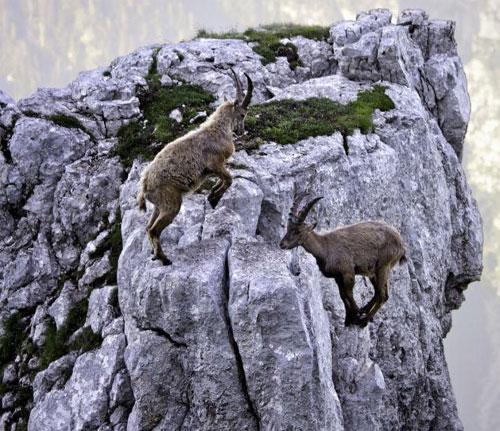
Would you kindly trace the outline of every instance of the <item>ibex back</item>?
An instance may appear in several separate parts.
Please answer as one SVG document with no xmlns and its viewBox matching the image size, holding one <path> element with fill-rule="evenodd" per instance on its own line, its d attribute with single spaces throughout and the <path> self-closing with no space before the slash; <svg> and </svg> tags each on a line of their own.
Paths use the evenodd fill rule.
<svg viewBox="0 0 500 431">
<path fill-rule="evenodd" d="M 209 175 L 218 176 L 218 181 L 211 190 L 208 196 L 209 202 L 214 209 L 223 194 L 231 186 L 232 178 L 224 163 L 234 152 L 233 132 L 243 133 L 245 115 L 252 96 L 253 84 L 249 76 L 245 74 L 248 84 L 247 95 L 243 96 L 242 85 L 236 74 L 231 70 L 236 87 L 237 96 L 235 102 L 225 102 L 197 129 L 166 145 L 142 173 L 139 193 L 137 197 L 139 208 L 144 211 L 146 207 L 146 199 L 155 205 L 153 213 L 147 225 L 147 233 L 151 244 L 154 257 L 159 259 L 166 265 L 172 264 L 161 248 L 160 237 L 163 230 L 174 220 L 180 209 L 183 195 L 198 188 Z"/>
</svg>

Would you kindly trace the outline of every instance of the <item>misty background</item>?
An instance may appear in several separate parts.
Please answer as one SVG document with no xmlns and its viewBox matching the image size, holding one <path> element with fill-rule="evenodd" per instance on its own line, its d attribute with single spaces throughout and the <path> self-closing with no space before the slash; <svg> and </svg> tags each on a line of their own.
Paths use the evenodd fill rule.
<svg viewBox="0 0 500 431">
<path fill-rule="evenodd" d="M 453 312 L 453 327 L 445 342 L 445 349 L 460 414 L 466 430 L 482 431 L 500 429 L 500 319 L 500 286 L 496 281 L 500 273 L 497 262 L 500 257 L 500 141 L 500 0 L 494 0 L 407 0 L 359 1 L 337 0 L 259 0 L 247 1 L 225 0 L 0 0 L 0 88 L 16 99 L 26 97 L 39 87 L 63 87 L 75 78 L 80 71 L 106 65 L 117 56 L 126 54 L 143 45 L 192 39 L 199 29 L 219 31 L 240 30 L 261 24 L 280 22 L 327 25 L 345 19 L 355 19 L 357 12 L 376 7 L 384 7 L 392 10 L 394 22 L 399 11 L 406 8 L 421 8 L 427 11 L 431 18 L 455 20 L 458 49 L 465 66 L 472 105 L 472 114 L 466 139 L 464 165 L 483 217 L 485 240 L 483 277 L 481 282 L 470 285 L 465 294 L 466 300 L 458 311 Z"/>
</svg>

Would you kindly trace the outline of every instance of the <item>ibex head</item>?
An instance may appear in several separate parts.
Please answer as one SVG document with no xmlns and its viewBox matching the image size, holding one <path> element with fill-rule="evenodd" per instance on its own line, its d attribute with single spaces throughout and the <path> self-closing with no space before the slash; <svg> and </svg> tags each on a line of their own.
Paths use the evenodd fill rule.
<svg viewBox="0 0 500 431">
<path fill-rule="evenodd" d="M 244 74 L 247 79 L 247 92 L 245 96 L 243 95 L 242 84 L 239 78 L 231 67 L 232 76 L 236 89 L 236 99 L 233 103 L 233 129 L 237 135 L 242 135 L 244 132 L 244 122 L 249 104 L 250 104 L 253 92 L 253 83 L 251 79 L 246 72 Z"/>
<path fill-rule="evenodd" d="M 313 231 L 316 226 L 316 223 L 306 225 L 305 220 L 309 212 L 318 201 L 323 198 L 322 196 L 316 197 L 308 203 L 299 211 L 299 206 L 302 200 L 303 196 L 300 197 L 295 194 L 293 204 L 289 216 L 287 226 L 287 230 L 279 245 L 281 249 L 291 249 L 301 245 L 305 237 L 309 232 Z"/>
</svg>

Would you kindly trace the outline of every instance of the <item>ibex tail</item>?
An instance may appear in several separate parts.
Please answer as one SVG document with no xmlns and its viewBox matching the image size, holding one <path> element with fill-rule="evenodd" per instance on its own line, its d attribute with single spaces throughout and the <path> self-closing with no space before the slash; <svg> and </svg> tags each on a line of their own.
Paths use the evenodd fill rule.
<svg viewBox="0 0 500 431">
<path fill-rule="evenodd" d="M 137 202 L 139 209 L 143 212 L 147 211 L 146 210 L 146 203 L 144 189 L 145 174 L 142 175 L 140 182 L 140 186 L 139 184 L 140 189 L 138 194 L 137 197 Z"/>
</svg>

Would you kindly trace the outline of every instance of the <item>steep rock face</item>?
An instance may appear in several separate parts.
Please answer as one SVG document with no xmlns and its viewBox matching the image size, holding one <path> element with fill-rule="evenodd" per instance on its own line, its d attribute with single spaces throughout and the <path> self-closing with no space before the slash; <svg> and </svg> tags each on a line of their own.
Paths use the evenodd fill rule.
<svg viewBox="0 0 500 431">
<path fill-rule="evenodd" d="M 437 120 L 444 136 L 461 158 L 464 138 L 470 115 L 470 104 L 463 67 L 457 52 L 454 36 L 455 23 L 451 21 L 429 20 L 427 14 L 421 10 L 404 10 L 398 18 L 397 25 L 391 25 L 391 15 L 388 10 L 378 9 L 358 14 L 356 21 L 346 21 L 332 26 L 330 33 L 335 57 L 343 74 L 351 79 L 366 81 L 388 81 L 415 88 L 418 92 L 425 106 Z"/>
<path fill-rule="evenodd" d="M 1 300 L 2 340 L 13 338 L 13 328 L 21 333 L 16 351 L 4 354 L 1 427 L 28 423 L 29 430 L 244 430 L 461 429 L 441 343 L 451 325 L 451 310 L 460 306 L 463 288 L 481 275 L 481 221 L 459 160 L 469 114 L 465 78 L 455 49 L 452 23 L 430 21 L 422 11 L 403 11 L 394 26 L 389 11 L 377 10 L 360 14 L 356 21 L 335 24 L 328 43 L 293 37 L 303 64 L 292 71 L 285 57 L 263 67 L 258 56 L 245 41 L 204 39 L 172 45 L 147 47 L 112 62 L 109 68 L 83 73 L 64 90 L 44 89 L 17 103 L 0 92 L 0 182 Z M 127 173 L 114 153 L 118 128 L 141 115 L 138 95 L 154 62 L 164 86 L 181 80 L 202 86 L 220 101 L 235 92 L 226 68 L 249 73 L 255 81 L 255 101 L 324 97 L 346 104 L 381 79 L 396 109 L 374 113 L 374 133 L 312 137 L 285 147 L 268 141 L 252 152 L 238 151 L 229 165 L 235 181 L 214 210 L 207 204 L 205 192 L 188 195 L 178 216 L 162 237 L 163 246 L 174 262 L 167 268 L 152 260 L 144 228 L 149 214 L 139 213 L 135 201 L 139 175 L 146 163 L 137 159 Z M 384 219 L 399 229 L 408 247 L 408 262 L 391 272 L 389 300 L 366 329 L 343 327 L 344 309 L 334 281 L 321 276 L 312 257 L 303 251 L 286 252 L 277 248 L 292 200 L 293 183 L 308 185 L 311 193 L 326 196 L 313 215 L 321 230 L 366 219 Z M 356 301 L 367 302 L 373 289 L 361 276 L 356 283 Z M 103 338 L 99 347 L 78 344 L 79 336 L 87 330 Z M 66 351 L 56 357 L 46 348 L 67 332 Z M 79 121 L 66 128 L 56 119 L 59 114 Z"/>
</svg>

